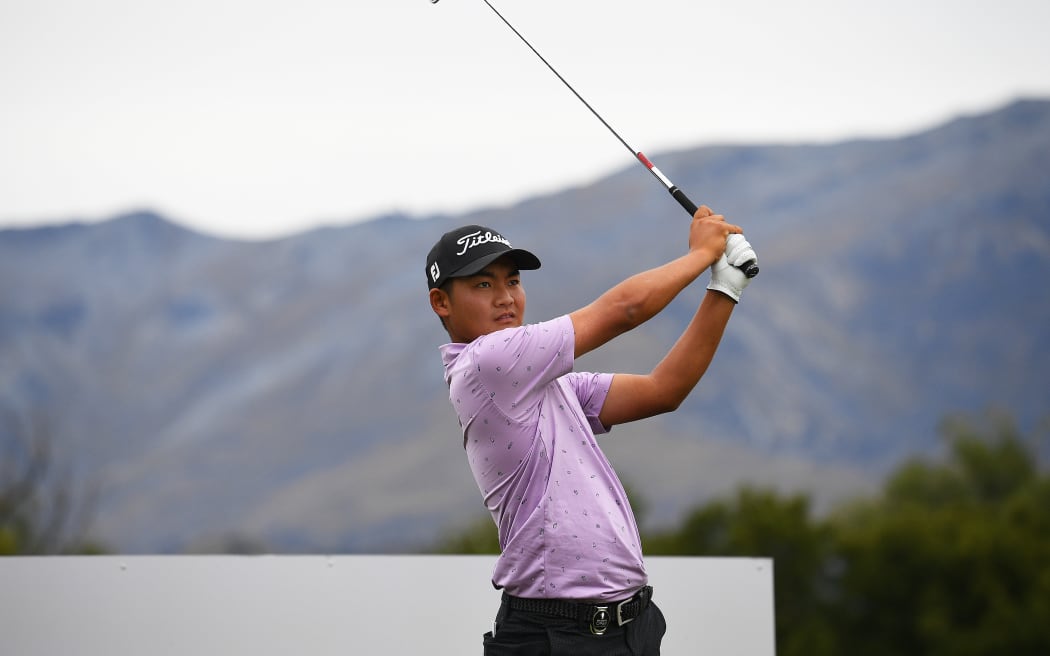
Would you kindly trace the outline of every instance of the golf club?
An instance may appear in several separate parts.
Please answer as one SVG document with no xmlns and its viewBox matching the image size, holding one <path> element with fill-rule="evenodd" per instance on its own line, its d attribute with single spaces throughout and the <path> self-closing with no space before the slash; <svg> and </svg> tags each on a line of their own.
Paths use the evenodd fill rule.
<svg viewBox="0 0 1050 656">
<path fill-rule="evenodd" d="M 686 211 L 690 217 L 694 216 L 698 208 L 685 194 L 682 190 L 675 185 L 640 151 L 632 147 L 580 94 L 498 10 L 487 0 L 482 0 L 507 26 L 554 74 L 587 108 L 632 154 L 641 163 L 660 181 L 675 199 Z M 755 260 L 749 260 L 739 267 L 749 279 L 758 275 L 759 269 Z M 439 0 L 430 0 L 432 4 L 436 4 Z"/>
</svg>

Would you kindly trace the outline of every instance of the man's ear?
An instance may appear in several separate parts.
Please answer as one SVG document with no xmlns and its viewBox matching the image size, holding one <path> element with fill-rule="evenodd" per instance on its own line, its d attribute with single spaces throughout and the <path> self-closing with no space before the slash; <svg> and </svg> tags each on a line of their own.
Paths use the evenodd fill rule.
<svg viewBox="0 0 1050 656">
<path fill-rule="evenodd" d="M 450 306 L 450 299 L 448 293 L 441 289 L 436 288 L 429 291 L 429 298 L 432 309 L 437 315 L 443 319 L 448 317 L 451 311 Z"/>
</svg>

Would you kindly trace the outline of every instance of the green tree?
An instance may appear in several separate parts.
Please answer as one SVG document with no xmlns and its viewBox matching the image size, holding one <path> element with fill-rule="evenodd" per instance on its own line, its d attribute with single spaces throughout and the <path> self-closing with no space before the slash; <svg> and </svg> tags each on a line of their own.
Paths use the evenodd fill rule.
<svg viewBox="0 0 1050 656">
<path fill-rule="evenodd" d="M 954 418 L 941 427 L 949 447 L 949 458 L 939 465 L 916 459 L 903 465 L 887 480 L 882 497 L 842 509 L 834 518 L 837 553 L 843 564 L 835 613 L 843 648 L 858 656 L 894 653 L 961 656 L 992 654 L 1044 654 L 1050 652 L 1050 479 L 1040 475 L 1032 444 L 1027 444 L 1011 422 L 997 418 L 978 423 Z"/>
<path fill-rule="evenodd" d="M 0 556 L 72 553 L 101 553 L 103 548 L 86 537 L 93 497 L 85 493 L 75 494 L 71 475 L 57 468 L 48 431 L 42 421 L 22 421 L 11 413 L 0 415 L 0 523 Z"/>
<path fill-rule="evenodd" d="M 826 607 L 829 600 L 829 567 L 832 542 L 828 526 L 812 518 L 809 497 L 800 494 L 782 497 L 773 491 L 743 487 L 731 499 L 713 501 L 690 512 L 679 529 L 651 536 L 645 540 L 646 551 L 652 555 L 740 556 L 773 558 L 774 564 L 774 596 L 778 653 L 788 656 L 796 654 L 814 655 L 835 653 L 835 633 L 827 618 Z"/>
</svg>

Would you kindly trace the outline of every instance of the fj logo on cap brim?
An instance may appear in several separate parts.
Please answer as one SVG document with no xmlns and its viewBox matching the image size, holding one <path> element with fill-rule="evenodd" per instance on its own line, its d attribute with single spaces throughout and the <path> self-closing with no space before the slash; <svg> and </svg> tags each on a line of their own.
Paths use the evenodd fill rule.
<svg viewBox="0 0 1050 656">
<path fill-rule="evenodd" d="M 437 263 L 435 261 L 430 268 L 430 274 L 433 281 L 435 282 L 439 279 L 440 275 L 440 269 Z"/>
</svg>

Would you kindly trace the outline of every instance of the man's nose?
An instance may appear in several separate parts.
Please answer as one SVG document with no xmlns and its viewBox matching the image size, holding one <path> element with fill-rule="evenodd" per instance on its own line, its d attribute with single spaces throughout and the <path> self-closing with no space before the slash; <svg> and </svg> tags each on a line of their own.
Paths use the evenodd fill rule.
<svg viewBox="0 0 1050 656">
<path fill-rule="evenodd" d="M 496 294 L 495 301 L 497 305 L 506 305 L 513 302 L 513 297 L 508 286 L 503 285 L 498 287 L 498 293 Z"/>
</svg>

